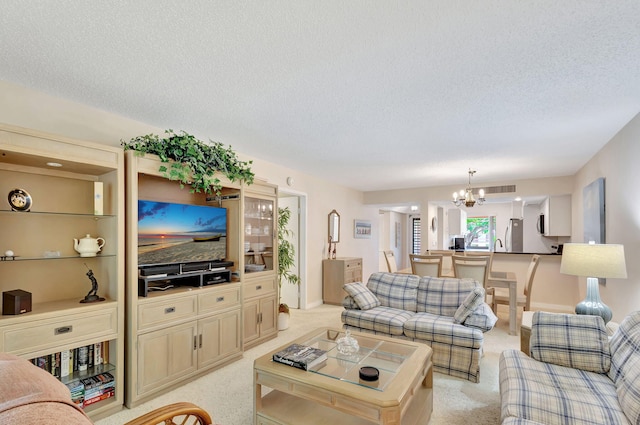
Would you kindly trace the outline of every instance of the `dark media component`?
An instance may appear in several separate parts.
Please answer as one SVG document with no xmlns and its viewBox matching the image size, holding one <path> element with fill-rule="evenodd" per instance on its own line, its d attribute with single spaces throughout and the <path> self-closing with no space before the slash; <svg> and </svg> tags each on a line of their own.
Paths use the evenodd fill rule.
<svg viewBox="0 0 640 425">
<path fill-rule="evenodd" d="M 2 315 L 16 315 L 26 313 L 32 311 L 32 302 L 31 293 L 20 289 L 8 291 L 2 293 L 3 302 L 2 305 Z"/>
</svg>

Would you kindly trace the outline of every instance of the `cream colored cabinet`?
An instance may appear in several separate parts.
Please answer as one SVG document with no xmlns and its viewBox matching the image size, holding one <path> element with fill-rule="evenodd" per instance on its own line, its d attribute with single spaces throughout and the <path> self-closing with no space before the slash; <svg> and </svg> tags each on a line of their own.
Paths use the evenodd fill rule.
<svg viewBox="0 0 640 425">
<path fill-rule="evenodd" d="M 344 283 L 362 282 L 362 258 L 352 257 L 340 257 L 335 259 L 327 259 L 323 260 L 323 300 L 325 304 L 341 305 L 344 298 L 347 295 L 343 288 Z"/>
<path fill-rule="evenodd" d="M 138 336 L 138 347 L 139 353 L 138 358 L 137 395 L 143 395 L 149 393 L 155 393 L 159 390 L 167 387 L 182 377 L 193 375 L 197 370 L 197 350 L 195 346 L 197 338 L 197 326 L 193 321 L 185 324 L 165 328 Z"/>
<path fill-rule="evenodd" d="M 277 187 L 263 182 L 259 182 L 246 187 L 243 191 L 244 266 L 242 283 L 243 295 L 243 340 L 244 350 L 277 336 L 278 287 L 277 282 Z"/>
<path fill-rule="evenodd" d="M 121 409 L 124 397 L 124 156 L 121 149 L 51 135 L 22 128 L 0 125 L 0 193 L 4 199 L 0 205 L 0 292 L 20 290 L 31 295 L 31 310 L 18 315 L 4 307 L 0 319 L 0 351 L 11 353 L 45 366 L 65 383 L 79 385 L 82 379 L 108 371 L 114 377 L 115 385 L 110 397 L 86 406 L 85 410 L 93 420 L 99 419 Z M 71 352 L 99 347 L 101 359 L 93 358 L 85 372 L 60 365 Z M 104 238 L 104 247 L 94 256 L 81 257 L 74 249 L 74 240 L 87 236 Z M 89 269 L 98 284 L 97 293 L 104 301 L 83 302 L 92 288 Z M 12 206 L 6 201 L 10 192 L 17 192 L 24 203 Z"/>
<path fill-rule="evenodd" d="M 163 276 L 139 279 L 138 262 L 138 199 L 186 204 L 222 206 L 227 209 L 227 223 L 226 260 L 234 263 L 228 270 L 238 276 L 242 262 L 241 207 L 240 199 L 241 187 L 221 177 L 224 186 L 221 200 L 207 198 L 204 193 L 192 193 L 187 189 L 181 189 L 179 184 L 164 178 L 159 171 L 160 161 L 154 156 L 137 157 L 133 152 L 126 152 L 127 202 L 127 306 L 129 342 L 127 352 L 127 381 L 126 406 L 133 407 L 172 389 L 183 383 L 242 356 L 242 329 L 241 324 L 242 308 L 241 283 L 238 277 L 229 282 L 212 282 L 206 285 L 207 279 L 190 279 L 195 273 L 186 272 L 176 277 L 168 275 L 165 283 Z M 138 283 L 158 280 L 162 283 L 174 286 L 162 291 L 149 291 Z"/>
<path fill-rule="evenodd" d="M 225 314 L 216 315 L 205 319 L 199 320 L 198 325 L 198 367 L 201 368 L 213 365 L 235 354 L 240 353 L 242 348 L 241 333 L 241 318 L 240 309 L 236 309 Z"/>
<path fill-rule="evenodd" d="M 260 279 L 254 279 L 250 280 L 243 285 L 245 297 L 243 305 L 243 331 L 244 345 L 245 349 L 252 347 L 268 339 L 274 338 L 277 334 L 277 290 L 275 277 L 267 277 Z"/>
</svg>

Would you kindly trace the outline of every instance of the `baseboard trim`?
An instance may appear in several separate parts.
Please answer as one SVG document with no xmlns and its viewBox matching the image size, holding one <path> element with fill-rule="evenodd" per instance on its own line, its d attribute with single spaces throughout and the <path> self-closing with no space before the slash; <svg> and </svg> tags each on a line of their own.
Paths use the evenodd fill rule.
<svg viewBox="0 0 640 425">
<path fill-rule="evenodd" d="M 532 303 L 531 310 L 534 311 L 543 311 L 561 313 L 574 313 L 575 310 L 575 306 L 563 305 L 544 303 Z"/>
</svg>

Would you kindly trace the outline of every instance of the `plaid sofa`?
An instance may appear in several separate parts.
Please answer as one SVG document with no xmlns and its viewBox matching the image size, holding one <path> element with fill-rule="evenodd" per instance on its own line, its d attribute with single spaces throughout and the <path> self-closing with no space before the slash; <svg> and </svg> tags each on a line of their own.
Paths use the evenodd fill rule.
<svg viewBox="0 0 640 425">
<path fill-rule="evenodd" d="M 344 328 L 367 333 L 372 333 L 426 343 L 433 349 L 432 360 L 434 371 L 466 379 L 472 382 L 479 382 L 479 361 L 482 353 L 483 333 L 492 329 L 497 320 L 491 309 L 484 301 L 484 291 L 477 281 L 470 279 L 423 277 L 414 275 L 379 272 L 371 275 L 364 289 L 362 283 L 346 284 L 345 289 L 349 295 L 343 301 L 344 309 L 341 316 Z"/>
<path fill-rule="evenodd" d="M 610 338 L 603 320 L 598 316 L 559 314 L 536 312 L 533 316 L 530 342 L 531 358 L 516 350 L 506 350 L 501 354 L 499 371 L 501 402 L 501 424 L 640 424 L 640 311 L 636 311 L 625 318 Z"/>
</svg>

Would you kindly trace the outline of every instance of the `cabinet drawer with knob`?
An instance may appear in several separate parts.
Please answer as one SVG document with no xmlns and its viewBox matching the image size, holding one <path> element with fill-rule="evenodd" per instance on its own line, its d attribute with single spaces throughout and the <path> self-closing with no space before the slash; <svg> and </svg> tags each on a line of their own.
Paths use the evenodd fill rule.
<svg viewBox="0 0 640 425">
<path fill-rule="evenodd" d="M 103 310 L 87 313 L 63 315 L 59 318 L 42 320 L 35 320 L 31 323 L 24 322 L 19 325 L 8 326 L 0 329 L 1 336 L 0 351 L 21 355 L 49 349 L 55 351 L 69 345 L 84 342 L 87 338 L 98 339 L 107 339 L 117 336 L 117 309 L 114 305 L 113 308 L 104 308 Z"/>
<path fill-rule="evenodd" d="M 277 288 L 276 278 L 275 277 L 268 277 L 260 279 L 256 279 L 248 280 L 243 284 L 244 298 L 246 299 L 250 298 L 263 296 L 272 293 L 276 292 Z"/>
<path fill-rule="evenodd" d="M 197 295 L 192 296 L 171 298 L 171 300 L 164 300 L 160 302 L 148 303 L 142 304 L 138 306 L 138 329 L 142 330 L 151 328 L 160 325 L 168 323 L 173 323 L 179 320 L 195 317 L 197 313 Z"/>
<path fill-rule="evenodd" d="M 200 294 L 198 299 L 199 303 L 199 307 L 198 311 L 200 314 L 221 311 L 233 307 L 239 306 L 241 302 L 240 295 L 240 286 L 236 286 L 231 288 L 217 289 L 205 294 Z"/>
</svg>

